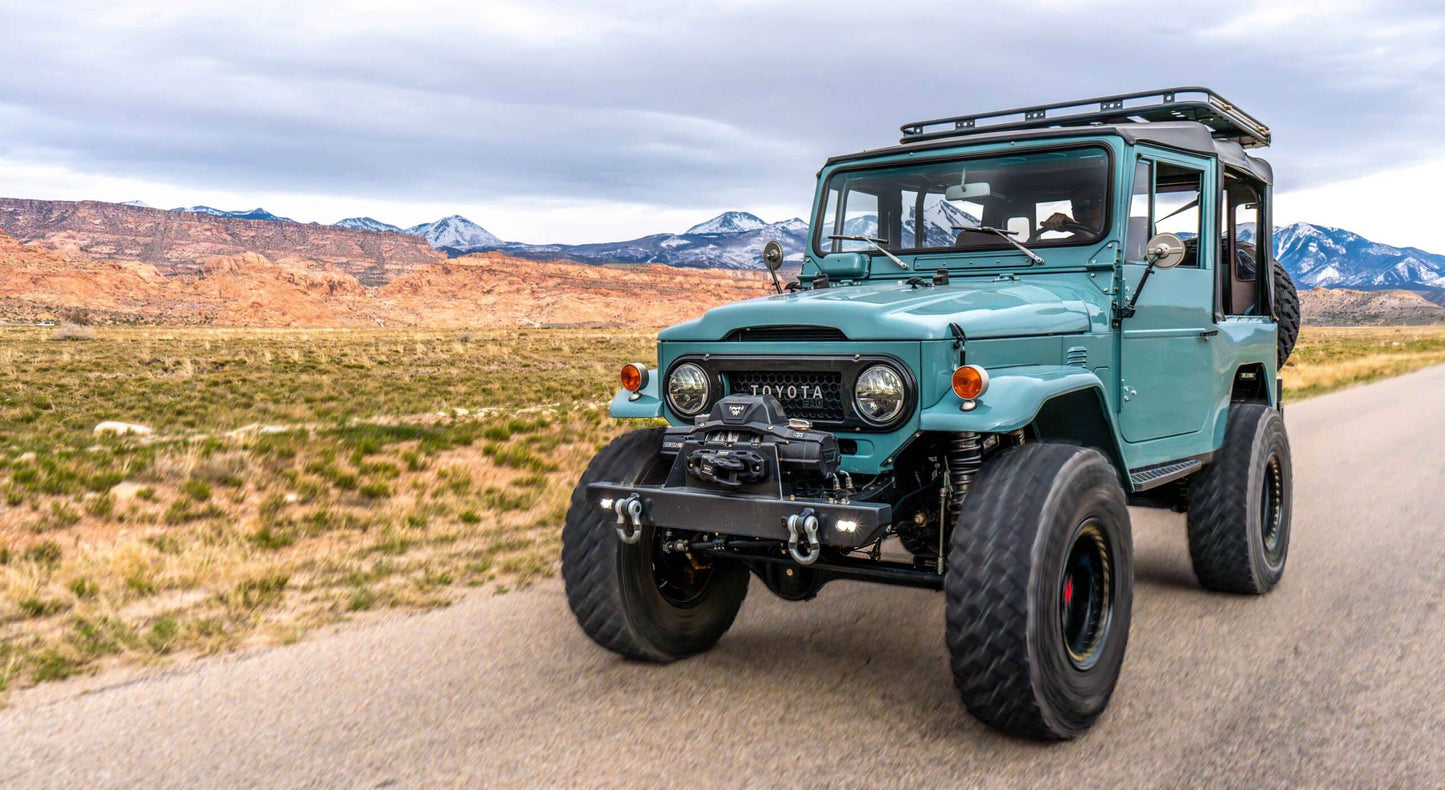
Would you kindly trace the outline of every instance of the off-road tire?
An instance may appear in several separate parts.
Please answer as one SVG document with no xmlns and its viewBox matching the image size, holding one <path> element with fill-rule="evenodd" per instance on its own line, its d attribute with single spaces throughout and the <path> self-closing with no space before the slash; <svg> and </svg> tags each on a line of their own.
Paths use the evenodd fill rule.
<svg viewBox="0 0 1445 790">
<path fill-rule="evenodd" d="M 1287 434 L 1280 412 L 1263 404 L 1233 404 L 1228 415 L 1224 441 L 1211 462 L 1194 477 L 1189 488 L 1188 528 L 1190 553 L 1196 577 L 1206 589 L 1241 594 L 1262 594 L 1272 589 L 1282 576 L 1288 552 L 1292 498 L 1292 468 Z M 1266 505 L 1266 497 L 1274 498 L 1278 500 Z"/>
<path fill-rule="evenodd" d="M 638 543 L 625 545 L 617 535 L 615 518 L 605 513 L 587 496 L 586 486 L 592 482 L 656 483 L 665 478 L 671 463 L 659 453 L 664 428 L 637 430 L 615 439 L 594 457 L 574 490 L 562 535 L 562 573 L 569 604 L 584 632 L 600 646 L 629 658 L 665 663 L 701 652 L 713 646 L 731 626 L 746 595 L 750 575 L 744 566 L 723 560 L 713 560 L 711 574 L 699 599 L 682 608 L 664 599 L 653 579 L 651 561 L 656 536 L 653 527 L 646 527 Z"/>
<path fill-rule="evenodd" d="M 1069 445 L 1042 443 L 1004 449 L 985 463 L 968 494 L 952 534 L 945 579 L 947 640 L 954 679 L 966 708 L 983 722 L 1009 733 L 1046 740 L 1071 739 L 1088 729 L 1107 706 L 1123 663 L 1131 615 L 1133 574 L 1131 530 L 1126 496 L 1113 465 L 1096 450 Z M 1090 524 L 1099 526 L 1101 546 L 1107 545 L 1111 562 L 1104 564 L 1106 579 L 1112 578 L 1107 614 L 1092 661 L 1081 669 L 1066 645 L 1062 589 L 1065 568 L 1081 529 Z"/>
<path fill-rule="evenodd" d="M 1292 279 L 1278 260 L 1272 260 L 1271 265 L 1273 271 L 1275 310 L 1277 318 L 1277 366 L 1283 369 L 1296 344 L 1301 323 L 1299 299 L 1297 291 Z"/>
</svg>

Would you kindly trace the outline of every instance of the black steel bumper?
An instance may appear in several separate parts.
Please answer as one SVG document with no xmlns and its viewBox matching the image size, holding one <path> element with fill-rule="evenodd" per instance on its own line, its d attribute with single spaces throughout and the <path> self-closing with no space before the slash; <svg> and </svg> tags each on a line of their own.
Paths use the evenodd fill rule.
<svg viewBox="0 0 1445 790">
<path fill-rule="evenodd" d="M 889 504 L 831 502 L 827 500 L 793 500 L 682 487 L 632 486 L 609 483 L 588 484 L 588 497 L 599 510 L 604 510 L 603 500 L 617 501 L 636 494 L 643 504 L 642 523 L 649 526 L 681 529 L 729 536 L 788 541 L 787 519 L 810 508 L 819 520 L 818 540 L 824 545 L 842 548 L 854 548 L 872 543 L 892 521 L 892 508 Z"/>
</svg>

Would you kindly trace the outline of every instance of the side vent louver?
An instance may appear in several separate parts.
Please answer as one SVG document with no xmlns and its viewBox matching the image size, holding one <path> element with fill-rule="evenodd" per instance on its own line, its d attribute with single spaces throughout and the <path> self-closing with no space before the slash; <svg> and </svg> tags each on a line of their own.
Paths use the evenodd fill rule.
<svg viewBox="0 0 1445 790">
<path fill-rule="evenodd" d="M 1088 357 L 1086 348 L 1081 346 L 1077 346 L 1068 348 L 1065 358 L 1065 364 L 1080 367 L 1087 367 Z"/>
</svg>

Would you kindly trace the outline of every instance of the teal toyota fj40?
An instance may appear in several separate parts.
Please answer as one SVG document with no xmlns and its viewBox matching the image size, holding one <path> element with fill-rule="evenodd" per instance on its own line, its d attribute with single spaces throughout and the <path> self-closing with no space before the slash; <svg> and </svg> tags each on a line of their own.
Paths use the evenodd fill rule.
<svg viewBox="0 0 1445 790">
<path fill-rule="evenodd" d="M 1178 88 L 905 124 L 901 145 L 831 158 L 821 171 L 800 275 L 776 295 L 724 306 L 660 333 L 656 367 L 625 365 L 613 417 L 665 419 L 671 427 L 645 428 L 619 437 L 596 456 L 575 489 L 563 534 L 563 573 L 570 605 L 587 635 L 607 649 L 638 660 L 671 661 L 711 648 L 735 620 L 753 575 L 785 600 L 809 600 L 828 580 L 849 579 L 943 590 L 952 673 L 968 711 L 1004 731 L 1043 738 L 1070 738 L 1088 729 L 1108 704 L 1124 658 L 1132 606 L 1133 560 L 1129 505 L 1165 507 L 1186 513 L 1189 548 L 1197 578 L 1209 590 L 1259 594 L 1272 589 L 1284 570 L 1290 530 L 1291 462 L 1277 373 L 1292 349 L 1299 322 L 1295 287 L 1271 255 L 1271 168 L 1245 150 L 1269 145 L 1268 128 L 1206 88 Z M 772 243 L 763 253 L 776 285 L 783 252 Z"/>
</svg>

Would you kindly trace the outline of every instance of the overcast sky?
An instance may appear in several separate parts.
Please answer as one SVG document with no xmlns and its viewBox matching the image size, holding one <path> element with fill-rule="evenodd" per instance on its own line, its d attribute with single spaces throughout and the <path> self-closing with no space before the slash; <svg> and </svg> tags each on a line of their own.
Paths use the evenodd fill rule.
<svg viewBox="0 0 1445 790">
<path fill-rule="evenodd" d="M 745 209 L 773 221 L 807 213 L 816 170 L 827 155 L 896 143 L 900 123 L 915 119 L 1172 85 L 1208 84 L 1273 127 L 1278 221 L 1305 220 L 1349 228 L 1379 241 L 1445 251 L 1439 215 L 1445 164 L 1445 8 L 1439 3 L 1223 0 L 1176 8 L 1157 2 L 926 3 L 640 2 L 305 2 L 0 1 L 0 196 L 145 201 L 160 208 L 202 203 L 232 210 L 259 206 L 307 222 L 367 215 L 402 226 L 461 212 L 506 239 L 533 242 L 608 241 L 685 228 L 725 209 Z"/>
</svg>

